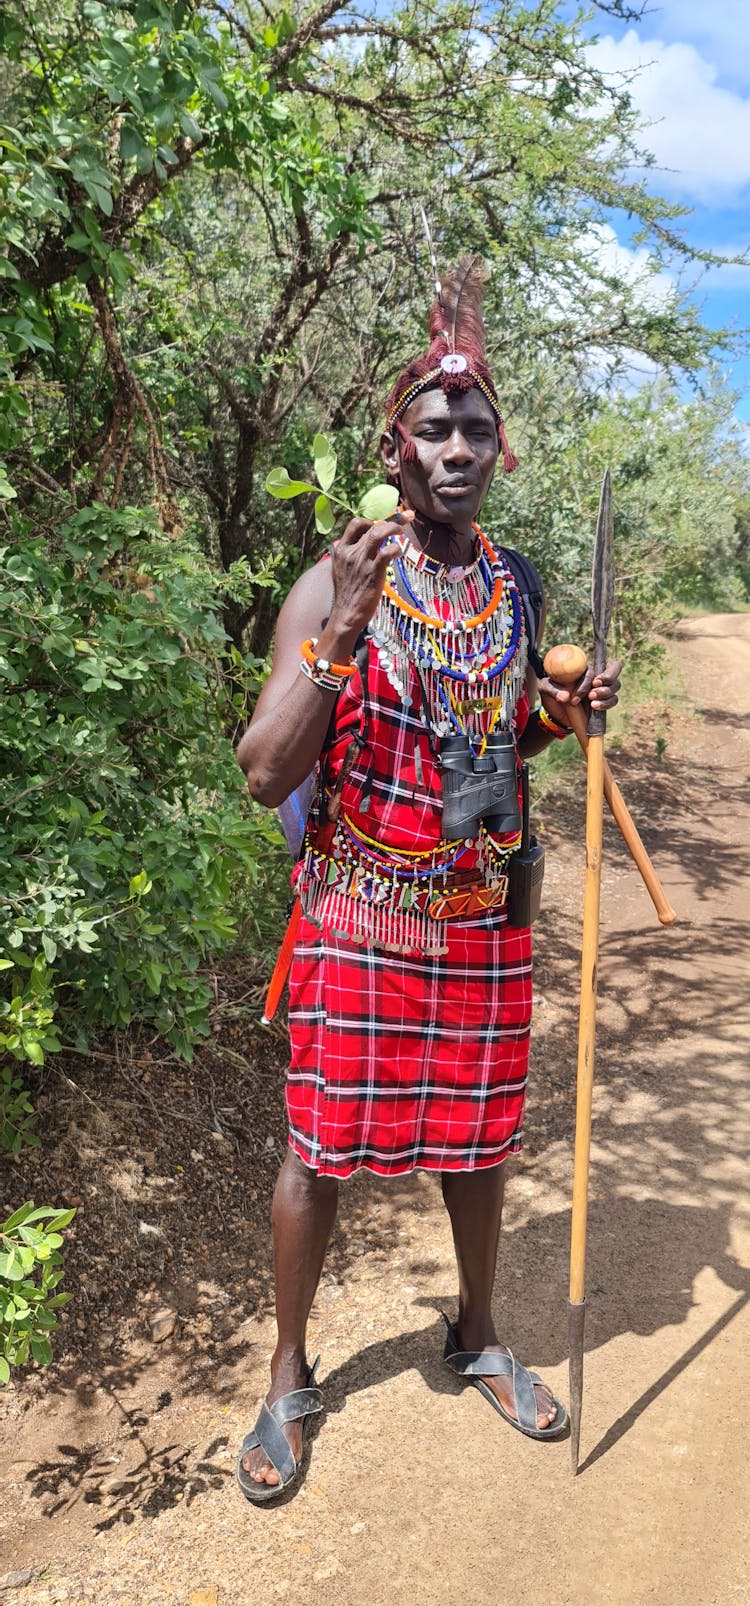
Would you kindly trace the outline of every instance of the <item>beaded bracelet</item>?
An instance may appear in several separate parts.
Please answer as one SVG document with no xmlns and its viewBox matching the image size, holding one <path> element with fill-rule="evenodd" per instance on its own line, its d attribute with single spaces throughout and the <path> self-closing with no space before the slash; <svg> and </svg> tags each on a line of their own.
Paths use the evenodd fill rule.
<svg viewBox="0 0 750 1606">
<path fill-rule="evenodd" d="M 302 643 L 301 651 L 303 660 L 313 669 L 318 668 L 327 674 L 340 678 L 348 678 L 356 672 L 357 665 L 353 659 L 346 665 L 341 665 L 316 656 L 314 649 L 317 645 L 317 638 L 310 638 Z"/>
<path fill-rule="evenodd" d="M 572 730 L 570 726 L 561 724 L 553 719 L 547 712 L 544 706 L 540 705 L 536 711 L 536 717 L 540 725 L 547 731 L 558 739 L 564 739 L 572 734 Z"/>
<path fill-rule="evenodd" d="M 317 644 L 317 638 L 311 638 L 303 642 L 301 649 L 302 656 L 299 669 L 313 683 L 324 689 L 339 692 L 343 682 L 355 673 L 357 667 L 355 662 L 345 665 L 338 664 L 316 655 L 314 650 Z"/>
</svg>

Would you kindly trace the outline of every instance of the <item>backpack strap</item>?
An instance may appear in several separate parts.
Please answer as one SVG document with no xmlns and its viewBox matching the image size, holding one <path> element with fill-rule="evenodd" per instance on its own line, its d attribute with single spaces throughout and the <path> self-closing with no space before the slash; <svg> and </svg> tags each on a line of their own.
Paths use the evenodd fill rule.
<svg viewBox="0 0 750 1606">
<path fill-rule="evenodd" d="M 534 564 L 527 557 L 513 549 L 502 547 L 501 552 L 510 569 L 520 593 L 524 614 L 528 644 L 528 658 L 532 668 L 539 678 L 543 678 L 545 673 L 542 660 L 536 646 L 544 602 L 544 593 L 542 580 Z"/>
</svg>

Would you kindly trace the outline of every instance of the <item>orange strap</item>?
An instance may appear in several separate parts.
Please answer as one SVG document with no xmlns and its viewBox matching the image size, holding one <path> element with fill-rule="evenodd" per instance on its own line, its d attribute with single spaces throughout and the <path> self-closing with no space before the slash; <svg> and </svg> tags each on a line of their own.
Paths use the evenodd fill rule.
<svg viewBox="0 0 750 1606">
<path fill-rule="evenodd" d="M 288 977 L 302 912 L 300 898 L 296 896 L 294 902 L 286 930 L 267 991 L 263 1014 L 261 1018 L 262 1024 L 269 1025 L 274 1018 Z M 327 853 L 335 835 L 336 821 L 327 821 L 325 825 L 319 832 L 316 846 L 320 852 Z"/>
<path fill-rule="evenodd" d="M 262 1024 L 269 1025 L 275 1016 L 287 978 L 289 971 L 301 916 L 301 904 L 298 896 L 294 902 L 287 927 L 268 988 L 262 1018 Z"/>
</svg>

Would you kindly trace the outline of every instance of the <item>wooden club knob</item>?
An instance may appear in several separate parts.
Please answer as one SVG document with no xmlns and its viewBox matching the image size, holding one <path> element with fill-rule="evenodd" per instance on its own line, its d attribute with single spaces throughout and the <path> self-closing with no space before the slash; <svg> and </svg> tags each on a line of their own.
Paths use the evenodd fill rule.
<svg viewBox="0 0 750 1606">
<path fill-rule="evenodd" d="M 560 685 L 571 685 L 578 681 L 586 671 L 588 660 L 582 649 L 572 644 L 562 644 L 549 649 L 544 658 L 544 669 L 549 679 Z"/>
</svg>

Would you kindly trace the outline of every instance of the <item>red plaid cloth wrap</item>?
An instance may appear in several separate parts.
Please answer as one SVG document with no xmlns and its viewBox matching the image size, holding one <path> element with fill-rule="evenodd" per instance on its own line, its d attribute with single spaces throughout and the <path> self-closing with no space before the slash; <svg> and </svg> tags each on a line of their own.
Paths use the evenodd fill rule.
<svg viewBox="0 0 750 1606">
<path fill-rule="evenodd" d="M 521 1147 L 531 1014 L 531 932 L 508 927 L 504 907 L 467 918 L 440 921 L 443 953 L 389 952 L 354 939 L 343 927 L 339 908 L 334 922 L 302 920 L 290 976 L 289 1023 L 292 1057 L 286 1092 L 290 1145 L 317 1174 L 345 1177 L 362 1166 L 381 1175 L 403 1174 L 417 1168 L 441 1171 L 469 1170 L 496 1165 Z M 428 849 L 441 842 L 440 778 L 423 721 L 416 674 L 407 707 L 382 669 L 376 647 L 370 642 L 365 746 L 343 785 L 341 815 L 372 838 L 398 849 Z M 352 736 L 362 728 L 362 684 L 358 673 L 340 694 L 327 766 L 327 782 L 334 787 Z M 515 729 L 520 736 L 530 709 L 524 691 L 517 703 Z M 476 870 L 477 850 L 473 844 L 460 861 L 461 872 Z M 370 803 L 364 814 L 357 805 L 369 792 Z M 304 860 L 297 868 L 297 880 L 306 879 Z"/>
</svg>

